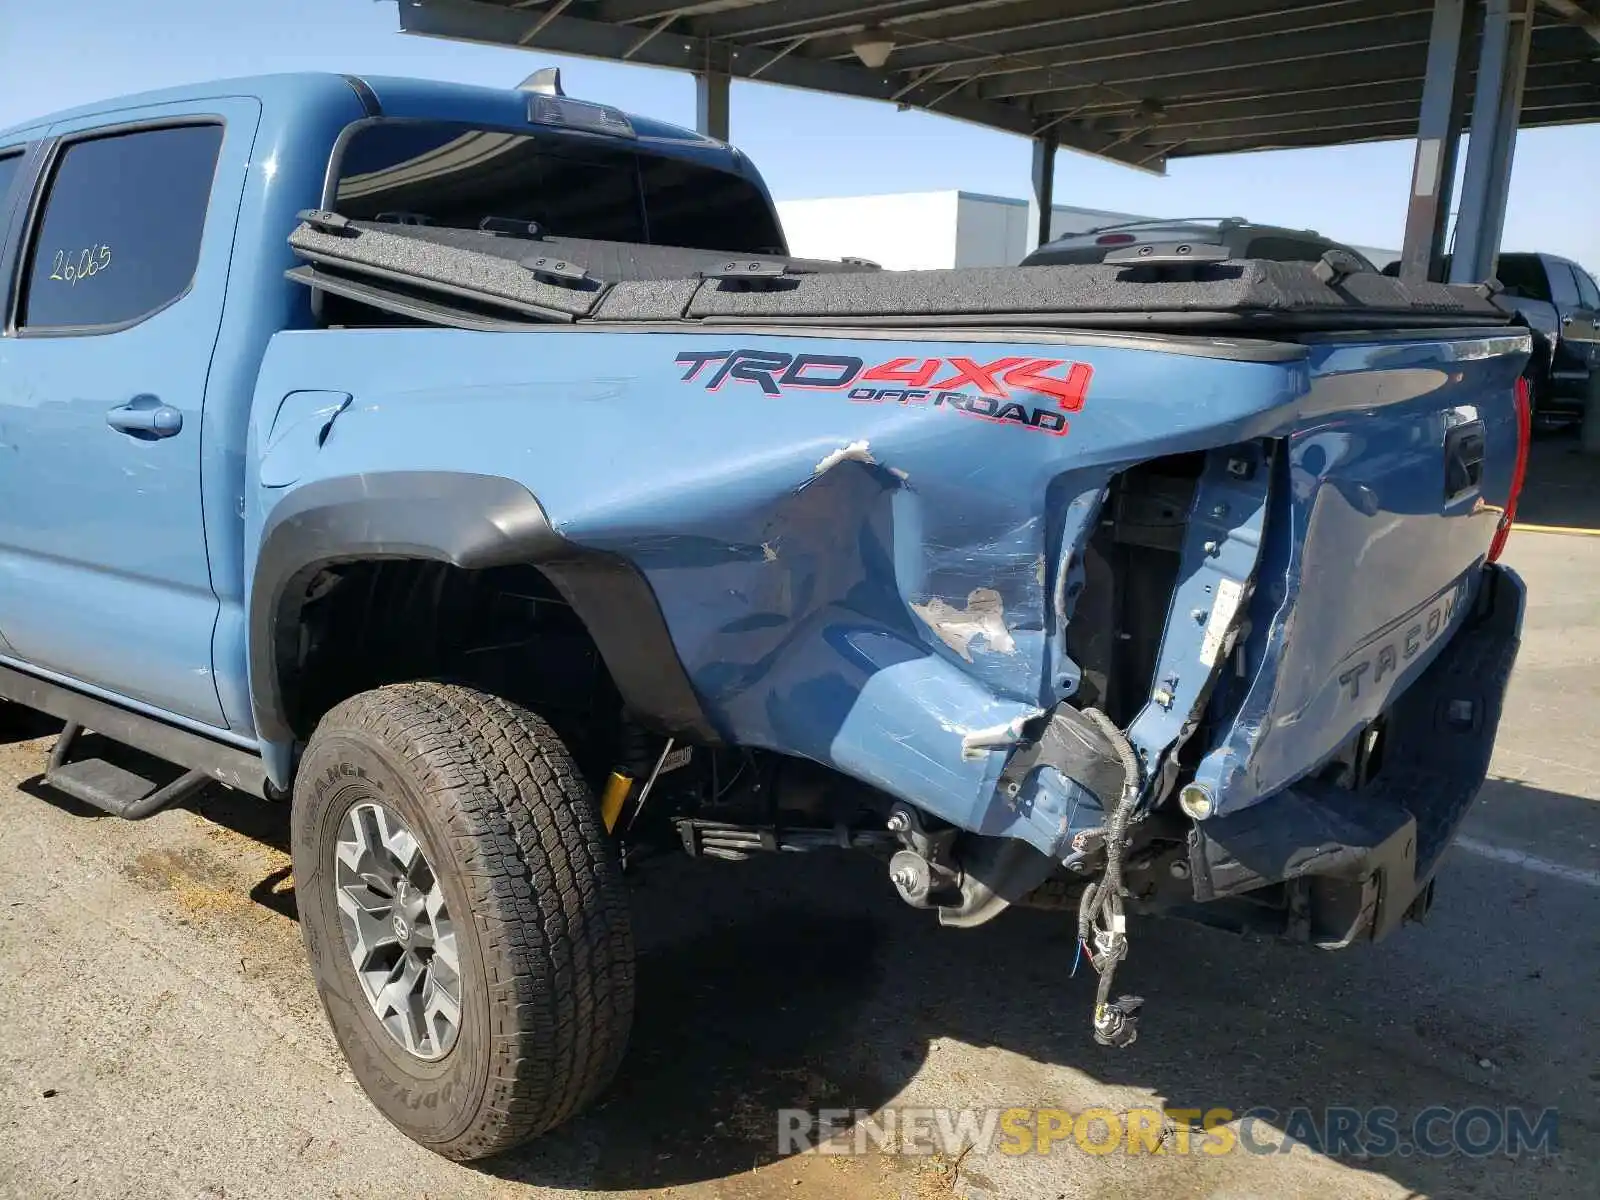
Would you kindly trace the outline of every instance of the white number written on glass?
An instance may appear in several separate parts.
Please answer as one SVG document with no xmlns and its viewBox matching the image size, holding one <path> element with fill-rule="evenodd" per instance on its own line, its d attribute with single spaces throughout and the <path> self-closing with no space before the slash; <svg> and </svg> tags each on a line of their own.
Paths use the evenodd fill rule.
<svg viewBox="0 0 1600 1200">
<path fill-rule="evenodd" d="M 78 281 L 90 278 L 109 268 L 113 260 L 111 248 L 100 243 L 80 251 L 57 250 L 53 257 L 50 279 L 75 285 Z"/>
</svg>

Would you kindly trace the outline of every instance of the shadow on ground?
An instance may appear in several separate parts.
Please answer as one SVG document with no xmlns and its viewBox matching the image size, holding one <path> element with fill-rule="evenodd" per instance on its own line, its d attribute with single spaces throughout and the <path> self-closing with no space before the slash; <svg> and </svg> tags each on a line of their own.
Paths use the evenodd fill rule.
<svg viewBox="0 0 1600 1200">
<path fill-rule="evenodd" d="M 10 744 L 55 735 L 62 727 L 63 721 L 35 710 L 8 705 L 0 714 L 0 744 Z"/>
<path fill-rule="evenodd" d="M 1437 910 L 1425 929 L 1408 928 L 1380 946 L 1338 954 L 1241 939 L 1176 922 L 1140 921 L 1117 987 L 1149 998 L 1139 1044 L 1123 1052 L 1096 1047 L 1088 1034 L 1093 974 L 1071 975 L 1073 936 L 1065 915 L 1018 910 L 977 931 L 947 930 L 895 901 L 876 861 L 828 853 L 705 866 L 674 857 L 648 864 L 635 877 L 639 1013 L 623 1073 L 598 1106 L 551 1135 L 475 1169 L 509 1181 L 610 1192 L 724 1180 L 775 1160 L 778 1109 L 880 1108 L 896 1101 L 941 1039 L 1009 1051 L 1027 1061 L 984 1059 L 984 1072 L 1019 1089 L 1005 1104 L 1125 1107 L 1095 1095 L 1110 1085 L 1149 1089 L 1169 1108 L 1261 1113 L 1278 1130 L 1294 1109 L 1392 1107 L 1402 1132 L 1429 1106 L 1560 1109 L 1560 1159 L 1333 1156 L 1421 1194 L 1589 1196 L 1600 1161 L 1600 1036 L 1593 1020 L 1592 964 L 1600 959 L 1600 896 L 1558 881 L 1527 888 L 1504 867 L 1457 853 L 1446 863 Z M 1496 780 L 1495 808 L 1522 806 L 1582 845 L 1600 845 L 1600 804 Z M 287 810 L 215 788 L 192 805 L 202 816 L 281 850 L 287 838 Z M 257 883 L 252 898 L 292 916 L 294 899 L 279 871 Z M 967 1104 L 957 1077 L 953 1090 L 915 1103 Z M 1005 1164 L 972 1162 L 971 1179 Z"/>
<path fill-rule="evenodd" d="M 1534 438 L 1531 447 L 1525 487 L 1518 504 L 1517 523 L 1600 531 L 1600 457 L 1582 454 L 1574 426 Z"/>
</svg>

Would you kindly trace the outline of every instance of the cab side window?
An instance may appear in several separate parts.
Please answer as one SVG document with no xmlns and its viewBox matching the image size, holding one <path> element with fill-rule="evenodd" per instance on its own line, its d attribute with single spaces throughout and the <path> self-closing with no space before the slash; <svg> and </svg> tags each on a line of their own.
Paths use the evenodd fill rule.
<svg viewBox="0 0 1600 1200">
<path fill-rule="evenodd" d="M 1597 287 L 1594 279 L 1585 271 L 1580 268 L 1574 268 L 1574 273 L 1578 286 L 1583 305 L 1592 310 L 1600 311 L 1600 291 Z"/>
<path fill-rule="evenodd" d="M 1548 265 L 1552 297 L 1557 304 L 1566 305 L 1577 305 L 1581 303 L 1580 294 L 1575 271 L 1567 264 L 1558 260 L 1549 260 Z"/>
<path fill-rule="evenodd" d="M 18 323 L 24 329 L 117 327 L 151 315 L 180 297 L 190 287 L 198 262 L 208 202 L 223 135 L 220 124 L 204 124 L 135 131 L 71 142 L 58 158 L 32 240 Z"/>
<path fill-rule="evenodd" d="M 12 192 L 20 172 L 24 156 L 20 151 L 8 153 L 0 152 L 0 218 L 4 217 L 9 207 Z"/>
</svg>

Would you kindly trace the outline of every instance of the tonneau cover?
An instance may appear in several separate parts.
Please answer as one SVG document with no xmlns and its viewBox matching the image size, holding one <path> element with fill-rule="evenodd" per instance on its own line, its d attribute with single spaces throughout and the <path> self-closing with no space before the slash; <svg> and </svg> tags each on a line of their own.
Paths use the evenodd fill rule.
<svg viewBox="0 0 1600 1200">
<path fill-rule="evenodd" d="M 310 213 L 289 242 L 307 266 L 290 277 L 414 319 L 482 327 L 486 321 L 666 321 L 927 326 L 1015 325 L 1132 328 L 1318 329 L 1503 324 L 1513 319 L 1483 288 L 1407 282 L 1370 272 L 1342 275 L 1320 264 L 1245 260 L 889 271 L 864 263 L 749 256 L 673 247 L 413 225 L 352 222 L 332 214 Z"/>
</svg>

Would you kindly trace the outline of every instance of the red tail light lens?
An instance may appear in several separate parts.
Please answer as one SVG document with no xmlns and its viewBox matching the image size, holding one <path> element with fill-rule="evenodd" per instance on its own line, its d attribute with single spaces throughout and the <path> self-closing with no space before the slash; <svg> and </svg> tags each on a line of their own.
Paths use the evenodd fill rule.
<svg viewBox="0 0 1600 1200">
<path fill-rule="evenodd" d="M 1518 377 L 1515 388 L 1515 403 L 1518 439 L 1517 453 L 1508 499 L 1488 555 L 1488 561 L 1492 563 L 1499 560 L 1507 543 L 1515 518 L 1519 498 L 1525 482 L 1531 435 L 1531 411 L 1529 385 L 1526 377 Z"/>
</svg>

